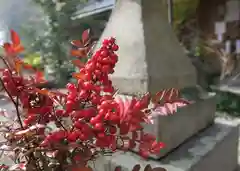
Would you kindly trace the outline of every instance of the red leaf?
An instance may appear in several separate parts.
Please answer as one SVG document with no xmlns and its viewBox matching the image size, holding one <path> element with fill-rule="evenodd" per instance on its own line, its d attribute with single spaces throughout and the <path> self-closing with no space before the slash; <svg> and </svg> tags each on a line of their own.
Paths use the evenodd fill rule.
<svg viewBox="0 0 240 171">
<path fill-rule="evenodd" d="M 26 164 L 25 163 L 21 163 L 19 164 L 15 164 L 9 168 L 10 171 L 19 170 L 19 169 L 22 170 L 26 170 Z"/>
<path fill-rule="evenodd" d="M 23 64 L 23 68 L 26 69 L 33 69 L 33 68 L 30 64 L 24 63 Z"/>
<path fill-rule="evenodd" d="M 20 38 L 18 34 L 13 30 L 10 30 L 11 38 L 11 42 L 12 40 L 13 45 L 20 45 Z"/>
<path fill-rule="evenodd" d="M 22 61 L 18 60 L 15 60 L 15 69 L 17 73 L 20 73 L 21 68 L 22 64 Z"/>
<path fill-rule="evenodd" d="M 44 74 L 42 72 L 38 71 L 37 71 L 35 76 L 36 82 L 41 82 L 45 81 L 44 76 Z"/>
<path fill-rule="evenodd" d="M 44 89 L 40 89 L 36 88 L 36 90 L 35 88 L 36 92 L 40 93 L 40 94 L 48 96 L 52 95 L 52 93 L 48 90 Z"/>
<path fill-rule="evenodd" d="M 61 97 L 65 97 L 67 95 L 59 91 L 52 91 L 52 93 L 56 96 Z"/>
<path fill-rule="evenodd" d="M 86 57 L 86 52 L 85 48 L 79 48 L 78 50 L 74 50 L 74 49 L 70 51 L 72 52 L 70 52 L 72 56 L 81 57 Z"/>
<path fill-rule="evenodd" d="M 72 76 L 77 79 L 85 79 L 85 75 L 80 73 L 73 73 Z"/>
<path fill-rule="evenodd" d="M 3 47 L 6 53 L 12 53 L 13 50 L 11 44 L 9 43 L 4 43 Z"/>
<path fill-rule="evenodd" d="M 165 103 L 166 102 L 170 102 L 178 98 L 179 98 L 179 90 L 178 90 L 174 88 L 169 88 L 171 89 L 166 89 L 157 93 L 156 94 L 153 98 L 152 101 L 153 103 L 157 103 L 161 102 Z"/>
<path fill-rule="evenodd" d="M 154 154 L 159 154 L 161 150 L 161 149 L 165 147 L 165 144 L 161 142 L 154 141 L 151 146 L 151 148 L 150 152 Z"/>
<path fill-rule="evenodd" d="M 81 60 L 75 59 L 77 60 L 72 60 L 72 63 L 76 66 L 80 68 L 84 67 L 85 64 L 80 61 Z"/>
<path fill-rule="evenodd" d="M 19 53 L 23 51 L 24 51 L 24 47 L 21 45 L 17 45 L 16 47 L 15 45 L 13 51 L 14 49 L 14 53 L 18 54 Z"/>
<path fill-rule="evenodd" d="M 82 47 L 83 45 L 81 41 L 79 40 L 74 40 L 70 42 L 72 43 L 71 44 L 74 46 L 78 47 Z"/>
<path fill-rule="evenodd" d="M 87 43 L 89 39 L 90 29 L 85 30 L 82 34 L 82 41 L 85 46 L 86 43 L 86 41 Z"/>
</svg>

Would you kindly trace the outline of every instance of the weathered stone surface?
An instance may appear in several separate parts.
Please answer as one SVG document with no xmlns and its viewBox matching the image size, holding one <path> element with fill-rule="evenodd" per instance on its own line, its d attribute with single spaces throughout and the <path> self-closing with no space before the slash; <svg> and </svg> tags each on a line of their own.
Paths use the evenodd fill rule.
<svg viewBox="0 0 240 171">
<path fill-rule="evenodd" d="M 196 79 L 195 70 L 189 59 L 186 56 L 168 22 L 166 8 L 162 0 L 152 0 L 149 4 L 149 0 L 118 0 L 107 25 L 100 40 L 112 36 L 116 38 L 120 48 L 118 52 L 119 58 L 119 62 L 117 63 L 115 72 L 112 77 L 114 85 L 119 89 L 120 93 L 125 94 L 143 93 L 147 91 L 154 92 L 158 91 L 163 88 L 167 88 L 172 87 L 181 88 L 189 86 L 194 86 L 196 83 Z"/>
<path fill-rule="evenodd" d="M 154 125 L 146 125 L 145 128 L 146 131 L 155 135 L 159 141 L 161 141 L 168 145 L 166 147 L 159 155 L 152 157 L 157 159 L 165 155 L 177 147 L 186 140 L 192 136 L 196 134 L 201 130 L 207 127 L 213 123 L 215 115 L 216 107 L 215 96 L 211 96 L 207 99 L 199 100 L 192 104 L 186 107 L 180 108 L 177 113 L 169 116 L 157 116 L 154 120 Z"/>
<path fill-rule="evenodd" d="M 96 161 L 94 169 L 97 171 L 113 171 L 116 166 L 122 166 L 124 171 L 131 171 L 131 168 L 136 164 L 140 164 L 144 168 L 148 163 L 153 167 L 163 167 L 169 171 L 233 171 L 237 168 L 238 150 L 238 140 L 239 132 L 238 124 L 232 121 L 230 122 L 219 118 L 215 120 L 215 124 L 196 136 L 191 139 L 182 145 L 173 152 L 160 161 L 154 160 L 149 160 L 147 161 L 143 160 L 138 156 L 130 152 L 126 153 L 117 153 L 111 157 L 107 157 L 100 159 Z M 187 125 L 182 125 L 185 126 L 187 127 Z"/>
</svg>

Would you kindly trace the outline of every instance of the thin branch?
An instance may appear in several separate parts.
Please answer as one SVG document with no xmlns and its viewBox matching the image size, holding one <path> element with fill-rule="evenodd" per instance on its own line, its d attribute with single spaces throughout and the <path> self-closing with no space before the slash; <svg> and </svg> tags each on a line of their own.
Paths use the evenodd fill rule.
<svg viewBox="0 0 240 171">
<path fill-rule="evenodd" d="M 2 83 L 3 88 L 6 92 L 11 100 L 15 107 L 17 112 L 17 116 L 19 121 L 19 123 L 22 129 L 23 129 L 23 125 L 21 120 L 19 111 L 18 106 L 18 96 L 17 98 L 17 102 L 14 100 L 12 96 L 7 89 L 4 84 L 1 78 L 0 80 L 1 85 Z"/>
<path fill-rule="evenodd" d="M 55 113 L 57 113 L 55 111 L 55 107 L 53 106 L 54 117 L 55 117 L 57 121 L 66 132 L 67 130 L 63 125 L 61 122 L 61 120 L 57 117 Z"/>
<path fill-rule="evenodd" d="M 17 96 L 16 103 L 16 109 L 18 120 L 22 129 L 23 129 L 23 124 L 20 116 L 19 107 L 18 109 L 19 103 L 19 96 Z"/>
</svg>

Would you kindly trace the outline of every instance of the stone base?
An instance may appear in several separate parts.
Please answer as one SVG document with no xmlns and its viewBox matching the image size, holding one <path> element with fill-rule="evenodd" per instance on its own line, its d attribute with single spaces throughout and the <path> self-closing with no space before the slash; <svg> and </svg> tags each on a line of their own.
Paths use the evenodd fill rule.
<svg viewBox="0 0 240 171">
<path fill-rule="evenodd" d="M 216 103 L 215 96 L 210 96 L 202 100 L 196 100 L 196 102 L 185 107 L 179 109 L 175 114 L 167 116 L 159 116 L 154 119 L 154 125 L 145 125 L 145 131 L 150 133 L 156 136 L 157 140 L 163 142 L 167 145 L 165 149 L 158 155 L 152 155 L 151 157 L 155 159 L 159 159 L 167 154 L 180 145 L 185 141 L 207 127 L 214 123 L 214 120 L 216 108 Z"/>
<path fill-rule="evenodd" d="M 238 124 L 232 121 L 230 122 L 219 118 L 215 120 L 215 124 L 197 135 L 189 140 L 164 158 L 159 161 L 155 160 L 149 160 L 147 161 L 143 160 L 137 155 L 130 152 L 126 153 L 119 152 L 110 157 L 107 157 L 100 159 L 94 163 L 95 167 L 92 168 L 97 171 L 114 171 L 115 166 L 122 166 L 122 171 L 131 171 L 131 170 L 135 164 L 140 164 L 143 168 L 149 163 L 153 168 L 159 166 L 164 168 L 168 171 L 233 171 L 237 169 L 238 157 Z"/>
</svg>

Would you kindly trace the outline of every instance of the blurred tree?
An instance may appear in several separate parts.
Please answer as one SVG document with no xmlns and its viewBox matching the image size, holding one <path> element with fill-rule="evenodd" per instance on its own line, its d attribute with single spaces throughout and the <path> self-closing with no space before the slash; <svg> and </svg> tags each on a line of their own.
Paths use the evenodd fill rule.
<svg viewBox="0 0 240 171">
<path fill-rule="evenodd" d="M 3 31 L 4 37 L 9 38 L 9 29 L 13 29 L 17 32 L 19 33 L 20 37 L 24 37 L 25 38 L 21 40 L 27 50 L 30 49 L 29 46 L 34 40 L 34 37 L 32 33 L 30 33 L 30 30 L 34 31 L 38 30 L 44 30 L 42 29 L 44 25 L 42 20 L 43 18 L 43 14 L 40 9 L 36 6 L 37 5 L 32 3 L 32 0 L 17 1 L 15 0 L 2 0 L 4 1 L 0 1 L 0 13 L 1 21 L 0 26 L 1 31 Z M 24 29 L 27 28 L 29 29 Z"/>
<path fill-rule="evenodd" d="M 197 10 L 199 3 L 200 0 L 176 0 L 174 1 L 173 2 L 173 18 L 174 22 L 173 25 L 175 31 L 181 43 L 189 50 L 192 48 L 196 48 L 195 47 L 191 47 L 192 45 L 195 46 L 195 42 L 199 35 L 198 34 L 198 29 L 196 17 L 197 17 Z"/>
<path fill-rule="evenodd" d="M 72 19 L 73 15 L 77 12 L 79 5 L 82 5 L 88 1 L 85 0 L 32 0 L 41 7 L 44 12 L 46 16 L 45 20 L 46 20 L 47 29 L 43 35 L 36 40 L 34 46 L 35 50 L 40 51 L 43 61 L 48 67 L 46 67 L 46 72 L 53 72 L 54 78 L 59 86 L 65 84 L 68 79 L 70 74 L 74 69 L 70 61 L 70 57 L 68 53 L 69 51 L 69 41 L 75 36 L 71 32 L 72 27 L 74 26 L 74 22 Z"/>
</svg>

